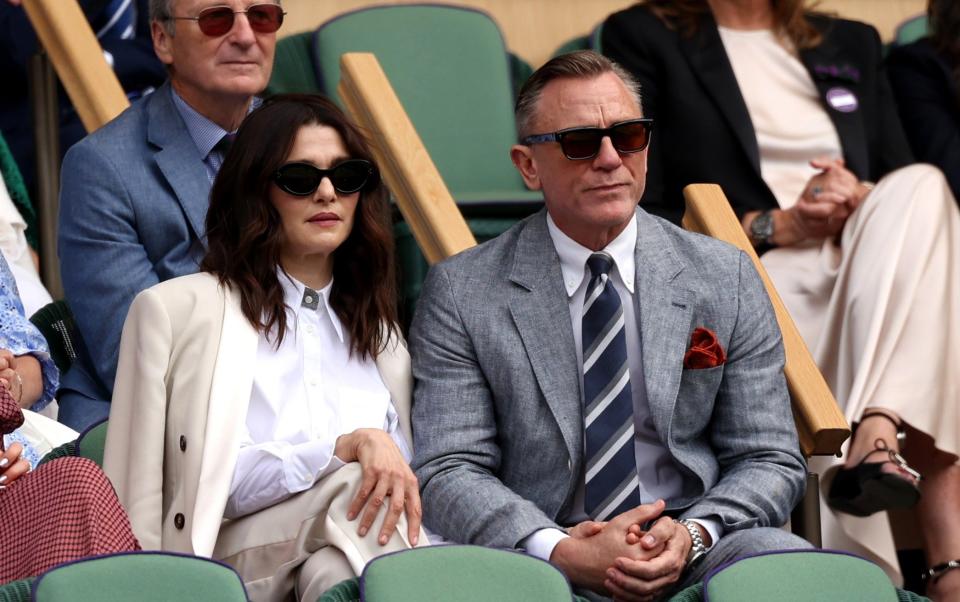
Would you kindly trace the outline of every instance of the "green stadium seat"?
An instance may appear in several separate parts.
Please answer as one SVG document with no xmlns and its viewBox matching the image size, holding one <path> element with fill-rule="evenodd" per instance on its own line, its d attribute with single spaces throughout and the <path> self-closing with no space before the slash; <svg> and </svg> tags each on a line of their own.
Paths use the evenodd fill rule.
<svg viewBox="0 0 960 602">
<path fill-rule="evenodd" d="M 714 602 L 749 600 L 776 600 L 780 602 L 798 602 L 812 600 L 843 600 L 847 602 L 896 602 L 900 600 L 926 600 L 915 594 L 896 589 L 880 567 L 857 556 L 844 552 L 821 550 L 814 551 L 796 550 L 750 556 L 738 559 L 707 576 L 704 582 L 704 598 Z"/>
<path fill-rule="evenodd" d="M 522 77 L 526 70 L 507 52 L 500 29 L 486 13 L 471 8 L 422 4 L 371 7 L 347 13 L 322 24 L 314 34 L 313 51 L 321 90 L 339 102 L 340 56 L 348 52 L 374 52 L 451 193 L 478 238 L 490 238 L 542 206 L 542 194 L 527 190 L 509 157 L 509 149 L 517 137 L 513 113 L 515 78 Z M 405 311 L 409 319 L 427 265 L 404 225 L 397 225 L 398 260 L 405 293 Z"/>
<path fill-rule="evenodd" d="M 308 31 L 287 36 L 277 41 L 272 75 L 265 92 L 266 96 L 284 93 L 316 93 L 320 91 L 316 76 L 316 71 L 313 61 L 312 45 L 313 41 L 313 31 Z"/>
<path fill-rule="evenodd" d="M 39 250 L 39 239 L 36 210 L 30 200 L 22 175 L 15 161 L 14 157 L 2 135 L 0 135 L 0 178 L 4 182 L 12 201 L 27 225 L 25 236 L 30 246 L 35 250 Z"/>
<path fill-rule="evenodd" d="M 208 559 L 180 554 L 156 552 L 132 552 L 90 558 L 57 566 L 42 575 L 32 583 L 32 601 L 37 602 L 125 602 L 133 600 L 140 602 L 166 602 L 176 600 L 202 600 L 206 602 L 247 602 L 247 595 L 242 582 L 236 572 L 225 564 Z"/>
<path fill-rule="evenodd" d="M 555 602 L 575 599 L 565 576 L 553 565 L 522 553 L 474 546 L 454 545 L 442 545 L 408 550 L 378 557 L 367 564 L 361 576 L 361 598 L 366 602 L 420 602 L 426 600 L 442 600 L 452 602 L 475 602 L 494 600 L 501 602 Z"/>
<path fill-rule="evenodd" d="M 898 25 L 895 31 L 893 44 L 898 46 L 908 44 L 929 35 L 929 24 L 927 15 L 923 14 L 907 20 Z"/>
</svg>

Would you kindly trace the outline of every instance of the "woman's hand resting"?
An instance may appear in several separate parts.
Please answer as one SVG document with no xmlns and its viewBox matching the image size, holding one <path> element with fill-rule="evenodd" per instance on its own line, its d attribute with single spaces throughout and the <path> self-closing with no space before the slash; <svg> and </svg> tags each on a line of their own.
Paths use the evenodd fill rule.
<svg viewBox="0 0 960 602">
<path fill-rule="evenodd" d="M 823 158 L 811 161 L 811 166 L 822 171 L 810 179 L 796 204 L 783 212 L 784 227 L 777 243 L 782 246 L 788 246 L 810 239 L 819 240 L 838 236 L 842 231 L 848 217 L 858 208 L 869 192 L 869 188 L 860 182 L 856 176 L 846 168 L 843 159 L 829 159 Z"/>
<path fill-rule="evenodd" d="M 382 546 L 388 542 L 401 514 L 405 512 L 408 523 L 408 538 L 412 546 L 417 546 L 421 522 L 422 511 L 420 502 L 418 481 L 395 443 L 387 433 L 380 429 L 358 429 L 354 432 L 338 437 L 334 454 L 344 462 L 358 461 L 361 466 L 363 477 L 361 487 L 349 507 L 347 519 L 352 520 L 363 512 L 358 531 L 361 536 L 365 536 L 388 497 L 389 503 L 378 540 Z"/>
<path fill-rule="evenodd" d="M 30 466 L 26 459 L 22 459 L 22 447 L 20 443 L 13 442 L 0 456 L 0 488 L 5 488 L 30 470 Z"/>
</svg>

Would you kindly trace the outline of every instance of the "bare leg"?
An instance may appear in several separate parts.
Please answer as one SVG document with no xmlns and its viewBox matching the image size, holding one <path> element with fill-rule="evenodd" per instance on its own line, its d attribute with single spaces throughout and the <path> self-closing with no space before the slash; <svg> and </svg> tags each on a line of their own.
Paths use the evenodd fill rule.
<svg viewBox="0 0 960 602">
<path fill-rule="evenodd" d="M 889 462 L 889 453 L 878 451 L 876 442 L 881 441 L 890 449 L 896 452 L 900 451 L 897 439 L 897 428 L 893 422 L 880 417 L 866 418 L 874 414 L 885 414 L 899 424 L 900 418 L 896 413 L 884 408 L 874 408 L 870 407 L 864 412 L 848 451 L 844 464 L 844 468 L 851 468 L 857 465 L 869 454 L 874 454 L 867 458 L 867 462 L 884 462 L 881 471 L 898 474 L 911 481 L 916 481 L 910 474 L 896 466 L 893 462 Z"/>
<path fill-rule="evenodd" d="M 920 485 L 922 496 L 916 508 L 917 518 L 925 543 L 925 553 L 930 566 L 960 558 L 960 467 L 955 463 L 957 458 L 936 449 L 929 437 L 912 429 L 908 434 L 908 444 L 904 452 L 910 463 L 925 476 Z M 945 572 L 935 583 L 928 583 L 927 596 L 937 602 L 960 602 L 960 568 Z"/>
</svg>

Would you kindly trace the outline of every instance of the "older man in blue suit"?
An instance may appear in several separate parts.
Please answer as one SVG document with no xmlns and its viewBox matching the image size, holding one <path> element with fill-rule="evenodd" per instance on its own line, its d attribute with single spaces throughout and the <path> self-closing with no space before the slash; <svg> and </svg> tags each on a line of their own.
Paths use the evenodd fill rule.
<svg viewBox="0 0 960 602">
<path fill-rule="evenodd" d="M 658 600 L 739 554 L 809 545 L 779 528 L 803 492 L 804 473 L 786 388 L 780 332 L 761 281 L 746 255 L 725 243 L 684 231 L 636 207 L 644 191 L 651 122 L 643 118 L 636 84 L 628 74 L 599 54 L 584 52 L 554 58 L 532 76 L 519 95 L 517 114 L 521 143 L 512 148 L 513 161 L 530 187 L 543 190 L 546 208 L 495 239 L 433 267 L 423 288 L 410 336 L 415 382 L 413 417 L 416 473 L 421 482 L 424 523 L 449 540 L 520 549 L 556 564 L 585 594 L 627 600 Z"/>
<path fill-rule="evenodd" d="M 121 329 L 130 304 L 137 293 L 161 281 L 197 271 L 204 249 L 204 225 L 210 187 L 222 161 L 231 137 L 254 104 L 254 96 L 265 88 L 271 72 L 277 32 L 284 16 L 276 0 L 150 0 L 151 31 L 156 55 L 168 66 L 169 82 L 72 148 L 64 158 L 60 205 L 59 250 L 64 288 L 86 346 L 79 362 L 64 376 L 60 399 L 60 420 L 78 430 L 108 416 Z"/>
</svg>

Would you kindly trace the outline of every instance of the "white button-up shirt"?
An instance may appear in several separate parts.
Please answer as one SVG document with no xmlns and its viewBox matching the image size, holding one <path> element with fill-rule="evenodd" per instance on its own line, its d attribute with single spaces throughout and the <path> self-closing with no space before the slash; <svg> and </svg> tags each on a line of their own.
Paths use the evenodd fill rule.
<svg viewBox="0 0 960 602">
<path fill-rule="evenodd" d="M 249 367 L 255 374 L 240 450 L 225 513 L 228 518 L 238 517 L 264 508 L 311 487 L 316 481 L 345 465 L 334 453 L 337 437 L 360 428 L 379 428 L 388 432 L 408 462 L 411 454 L 399 428 L 399 418 L 373 359 L 350 354 L 349 337 L 329 303 L 332 282 L 320 291 L 314 291 L 278 270 L 287 309 L 286 333 L 278 349 L 273 334 L 269 337 L 261 335 L 254 365 Z"/>
</svg>

